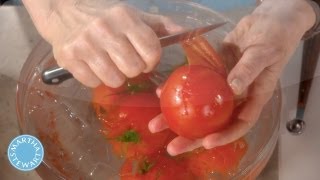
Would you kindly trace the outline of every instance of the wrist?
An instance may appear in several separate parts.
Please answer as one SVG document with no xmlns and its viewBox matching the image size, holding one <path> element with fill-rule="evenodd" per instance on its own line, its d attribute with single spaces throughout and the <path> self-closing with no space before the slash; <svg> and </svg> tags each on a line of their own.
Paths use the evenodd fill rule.
<svg viewBox="0 0 320 180">
<path fill-rule="evenodd" d="M 39 32 L 42 36 L 45 36 L 45 32 L 48 27 L 49 29 L 48 25 L 51 18 L 57 9 L 59 8 L 60 4 L 62 4 L 63 0 L 22 0 L 24 5 L 28 12 L 34 24 Z"/>
</svg>

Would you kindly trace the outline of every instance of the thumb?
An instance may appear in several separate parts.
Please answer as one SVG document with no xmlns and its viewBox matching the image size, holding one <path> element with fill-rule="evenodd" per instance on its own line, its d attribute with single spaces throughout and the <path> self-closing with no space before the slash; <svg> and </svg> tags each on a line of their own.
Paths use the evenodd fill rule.
<svg viewBox="0 0 320 180">
<path fill-rule="evenodd" d="M 177 33 L 183 31 L 184 29 L 183 27 L 177 24 L 169 18 L 165 16 L 159 15 L 150 14 L 143 12 L 142 13 L 142 20 L 147 24 L 156 32 L 158 36 L 163 36 L 165 35 Z"/>
<path fill-rule="evenodd" d="M 238 62 L 229 74 L 227 79 L 230 86 L 235 94 L 238 95 L 242 94 L 264 69 L 268 66 L 271 59 L 265 59 L 269 56 L 264 56 L 266 55 L 262 49 L 261 51 L 261 47 L 257 46 L 252 46 L 245 50 L 244 54 L 242 56 Z"/>
</svg>

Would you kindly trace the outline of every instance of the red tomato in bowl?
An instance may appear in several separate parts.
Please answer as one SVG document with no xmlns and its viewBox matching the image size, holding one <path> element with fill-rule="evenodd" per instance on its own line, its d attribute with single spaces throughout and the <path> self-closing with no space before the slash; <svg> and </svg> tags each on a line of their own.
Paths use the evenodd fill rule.
<svg viewBox="0 0 320 180">
<path fill-rule="evenodd" d="M 176 133 L 181 136 L 192 139 L 204 137 L 204 136 L 219 130 L 225 127 L 230 123 L 234 105 L 233 94 L 225 79 L 220 75 L 211 69 L 200 65 L 190 65 L 181 67 L 174 71 L 166 82 L 162 90 L 160 99 L 162 112 L 169 127 Z"/>
<path fill-rule="evenodd" d="M 191 172 L 199 179 L 207 180 L 208 179 L 230 179 L 235 172 L 236 172 L 241 160 L 247 151 L 248 146 L 245 140 L 242 138 L 238 140 L 223 146 L 222 146 L 207 150 L 203 148 L 200 148 L 188 153 L 184 154 L 179 157 L 184 164 L 185 164 L 187 169 Z"/>
<path fill-rule="evenodd" d="M 194 175 L 189 171 L 185 167 L 185 166 L 174 159 L 163 154 L 159 155 L 158 154 L 154 155 L 146 156 L 135 158 L 130 158 L 125 161 L 120 171 L 120 176 L 121 180 L 195 180 Z"/>
<path fill-rule="evenodd" d="M 98 118 L 102 121 L 107 121 L 111 119 L 112 114 L 115 110 L 115 109 L 119 104 L 120 99 L 125 96 L 143 92 L 146 93 L 151 93 L 155 92 L 156 86 L 156 85 L 151 82 L 149 78 L 150 74 L 142 74 L 137 77 L 132 79 L 128 79 L 126 83 L 120 87 L 118 88 L 111 88 L 104 85 L 101 85 L 93 90 L 92 95 L 93 93 L 92 101 L 93 107 L 96 114 Z"/>
<path fill-rule="evenodd" d="M 165 147 L 176 135 L 170 129 L 157 133 L 151 133 L 148 128 L 149 121 L 156 116 L 161 113 L 160 105 L 160 101 L 155 92 L 156 86 L 150 79 L 148 74 L 144 74 L 128 80 L 126 84 L 119 88 L 114 89 L 104 86 L 100 86 L 93 91 L 93 106 L 99 120 L 101 121 L 104 128 L 102 130 L 111 144 L 113 149 L 114 153 L 122 157 L 130 157 L 145 154 L 151 154 L 165 149 Z"/>
<path fill-rule="evenodd" d="M 172 131 L 168 129 L 164 131 L 156 133 L 151 133 L 148 128 L 148 124 L 150 120 L 162 112 L 159 106 L 159 100 L 155 94 L 147 93 L 138 93 L 133 95 L 124 96 L 118 108 L 114 113 L 118 116 L 113 122 L 112 127 L 107 132 L 107 137 L 112 145 L 115 153 L 123 157 L 130 157 L 140 155 L 145 155 L 152 154 L 164 150 L 166 145 L 176 136 Z"/>
</svg>

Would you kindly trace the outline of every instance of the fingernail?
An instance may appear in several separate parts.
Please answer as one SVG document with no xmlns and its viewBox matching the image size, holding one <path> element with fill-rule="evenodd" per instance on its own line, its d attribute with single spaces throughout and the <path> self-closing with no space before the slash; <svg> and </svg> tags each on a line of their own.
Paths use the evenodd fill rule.
<svg viewBox="0 0 320 180">
<path fill-rule="evenodd" d="M 208 141 L 204 141 L 203 143 L 203 147 L 206 149 L 211 149 L 217 146 L 215 143 Z"/>
<path fill-rule="evenodd" d="M 162 89 L 161 88 L 157 88 L 156 90 L 156 94 L 158 97 L 159 99 L 161 94 Z"/>
<path fill-rule="evenodd" d="M 98 79 L 95 79 L 89 82 L 91 83 L 87 85 L 90 86 L 88 87 L 94 88 L 98 87 L 102 82 Z"/>
<path fill-rule="evenodd" d="M 151 133 L 156 133 L 155 130 L 154 126 L 152 122 L 152 119 L 148 124 L 148 128 Z"/>
<path fill-rule="evenodd" d="M 160 132 L 168 128 L 168 127 L 164 122 L 163 124 L 163 119 L 162 121 L 163 117 L 161 113 L 160 115 L 157 116 L 151 120 L 148 124 L 149 131 L 152 133 L 155 133 Z"/>
<path fill-rule="evenodd" d="M 174 24 L 170 25 L 172 26 L 167 27 L 167 31 L 170 32 L 180 32 L 184 30 L 185 29 L 181 26 Z"/>
<path fill-rule="evenodd" d="M 170 146 L 167 146 L 167 151 L 170 156 L 175 156 L 179 154 L 175 149 Z"/>
<path fill-rule="evenodd" d="M 243 89 L 243 85 L 242 82 L 238 79 L 233 79 L 229 85 L 233 91 L 235 93 L 233 94 L 239 95 L 241 94 L 244 88 Z"/>
</svg>

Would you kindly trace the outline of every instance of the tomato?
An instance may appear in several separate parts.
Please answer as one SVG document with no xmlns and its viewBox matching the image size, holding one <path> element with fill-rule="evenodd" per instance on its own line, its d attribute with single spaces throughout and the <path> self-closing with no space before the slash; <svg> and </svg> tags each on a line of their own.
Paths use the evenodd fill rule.
<svg viewBox="0 0 320 180">
<path fill-rule="evenodd" d="M 193 174 L 186 170 L 184 165 L 174 159 L 163 154 L 161 155 L 154 155 L 127 159 L 124 163 L 121 169 L 120 174 L 121 180 L 190 180 L 195 179 Z"/>
<path fill-rule="evenodd" d="M 113 146 L 114 152 L 119 155 L 123 157 L 128 157 L 135 156 L 143 154 L 151 154 L 165 149 L 165 147 L 176 135 L 169 129 L 161 132 L 155 133 L 151 133 L 148 128 L 148 124 L 150 120 L 156 116 L 161 113 L 159 105 L 159 100 L 155 94 L 145 93 L 137 93 L 137 94 L 125 96 L 120 104 L 118 108 L 115 112 L 118 116 L 114 121 L 112 128 L 109 129 L 107 136 Z"/>
<path fill-rule="evenodd" d="M 92 102 L 94 110 L 95 111 L 98 118 L 102 121 L 107 121 L 111 119 L 112 113 L 119 104 L 119 100 L 124 96 L 137 93 L 140 92 L 148 92 L 150 93 L 155 91 L 156 87 L 156 85 L 151 82 L 149 78 L 150 74 L 142 74 L 137 77 L 132 79 L 127 80 L 127 82 L 122 86 L 118 88 L 111 88 L 104 85 L 101 85 L 93 90 L 93 95 Z"/>
<path fill-rule="evenodd" d="M 186 53 L 189 65 L 178 68 L 172 73 L 166 82 L 161 92 L 161 110 L 169 127 L 176 133 L 181 136 L 191 139 L 201 138 L 209 134 L 220 130 L 224 128 L 230 123 L 234 105 L 233 94 L 229 86 L 226 81 L 226 69 L 218 54 L 204 38 L 199 36 L 183 43 L 182 45 Z"/>
<path fill-rule="evenodd" d="M 236 141 L 226 145 L 207 150 L 202 148 L 195 150 L 180 157 L 185 164 L 187 164 L 187 169 L 193 173 L 198 179 L 230 179 L 236 171 L 239 164 L 241 160 L 247 151 L 247 144 L 244 139 L 240 139 Z"/>
<path fill-rule="evenodd" d="M 223 77 L 214 71 L 206 67 L 198 65 L 182 66 L 174 71 L 164 85 L 160 99 L 161 101 L 161 110 L 169 127 L 178 135 L 192 139 L 204 137 L 206 135 L 214 132 L 220 130 L 230 123 L 231 119 L 230 117 L 233 111 L 234 102 L 233 99 L 233 94 L 226 81 Z"/>
<path fill-rule="evenodd" d="M 112 124 L 117 116 L 118 116 L 115 112 L 124 97 L 138 93 L 153 93 L 157 87 L 154 83 L 151 82 L 149 78 L 150 74 L 142 74 L 137 77 L 132 79 L 127 80 L 127 82 L 122 86 L 118 88 L 112 88 L 102 85 L 94 89 L 92 94 L 93 94 L 92 102 L 94 110 L 98 119 L 104 123 L 106 130 L 112 129 Z"/>
<path fill-rule="evenodd" d="M 171 130 L 167 130 L 157 133 L 151 133 L 148 129 L 148 124 L 151 119 L 161 113 L 159 98 L 155 95 L 156 85 L 152 83 L 149 77 L 149 74 L 144 74 L 128 80 L 126 84 L 119 88 L 115 89 L 104 86 L 101 86 L 95 89 L 93 93 L 93 106 L 97 116 L 104 126 L 103 131 L 112 146 L 114 153 L 122 157 L 130 157 L 142 154 L 150 154 L 165 149 L 166 144 L 170 142 L 176 135 Z"/>
</svg>

